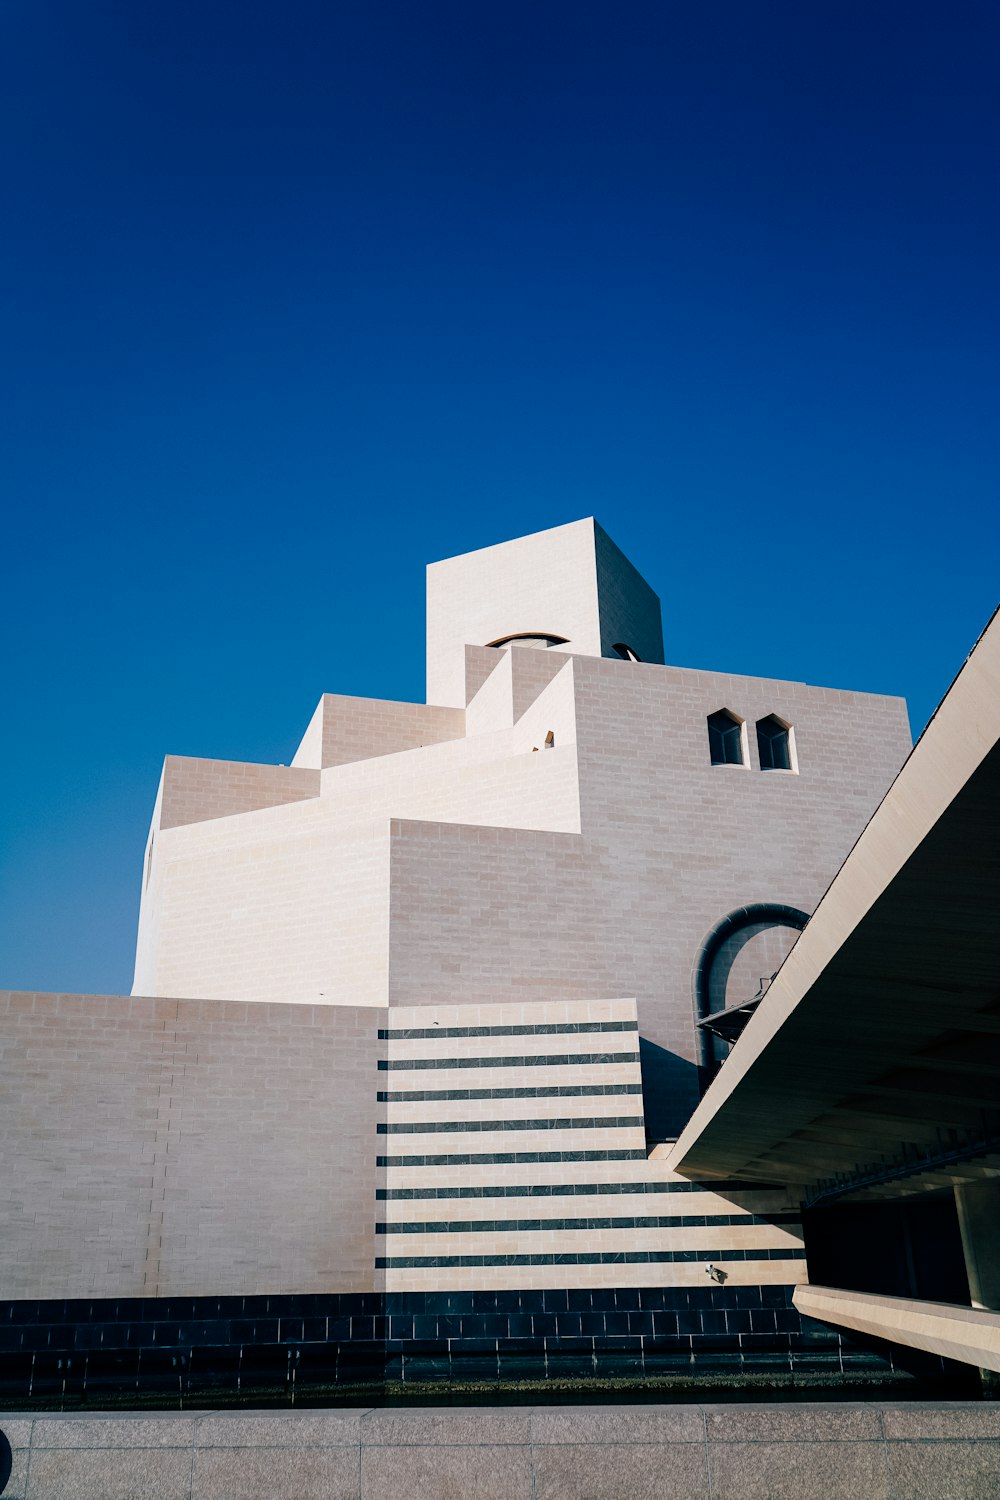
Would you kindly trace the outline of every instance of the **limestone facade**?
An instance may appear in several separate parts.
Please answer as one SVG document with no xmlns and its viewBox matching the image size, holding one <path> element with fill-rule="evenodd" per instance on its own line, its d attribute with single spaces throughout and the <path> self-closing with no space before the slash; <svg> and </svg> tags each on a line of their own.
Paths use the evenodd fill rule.
<svg viewBox="0 0 1000 1500">
<path fill-rule="evenodd" d="M 705 939 L 730 913 L 763 903 L 811 913 L 901 764 L 911 743 L 900 699 L 664 665 L 658 600 L 598 525 L 588 520 L 431 566 L 428 577 L 428 705 L 323 695 L 290 767 L 260 766 L 167 756 L 145 853 L 133 997 L 7 995 L 4 1052 L 14 1122 L 0 1137 L 7 1216 L 0 1261 L 3 1294 L 12 1298 L 589 1286 L 701 1286 L 715 1260 L 732 1286 L 799 1282 L 805 1274 L 798 1223 L 783 1195 L 746 1188 L 723 1196 L 666 1172 L 664 1143 L 677 1135 L 698 1100 L 700 1045 L 691 985 Z M 782 962 L 796 931 L 764 922 L 730 945 L 712 991 L 716 1008 L 748 999 Z M 761 770 L 755 725 L 773 714 L 790 729 L 793 770 Z M 739 725 L 744 764 L 712 764 L 707 719 L 725 709 Z"/>
</svg>

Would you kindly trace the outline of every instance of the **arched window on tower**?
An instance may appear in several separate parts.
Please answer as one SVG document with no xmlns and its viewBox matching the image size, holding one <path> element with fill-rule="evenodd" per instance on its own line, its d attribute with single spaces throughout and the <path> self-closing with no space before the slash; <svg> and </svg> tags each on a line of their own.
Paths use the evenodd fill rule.
<svg viewBox="0 0 1000 1500">
<path fill-rule="evenodd" d="M 746 759 L 744 751 L 743 730 L 743 723 L 727 710 L 723 709 L 711 714 L 707 721 L 711 760 L 712 765 L 728 764 L 745 765 Z"/>
<path fill-rule="evenodd" d="M 641 659 L 635 651 L 625 643 L 615 643 L 612 648 L 622 659 L 632 662 L 640 663 Z"/>
<path fill-rule="evenodd" d="M 569 643 L 567 638 L 549 633 L 528 631 L 516 633 L 502 637 L 490 642 L 484 643 L 489 647 L 498 649 L 512 645 L 545 649 Z"/>
<path fill-rule="evenodd" d="M 777 770 L 790 771 L 796 769 L 793 763 L 793 752 L 791 740 L 791 727 L 772 714 L 758 721 L 756 727 L 760 766 L 762 770 Z"/>
</svg>

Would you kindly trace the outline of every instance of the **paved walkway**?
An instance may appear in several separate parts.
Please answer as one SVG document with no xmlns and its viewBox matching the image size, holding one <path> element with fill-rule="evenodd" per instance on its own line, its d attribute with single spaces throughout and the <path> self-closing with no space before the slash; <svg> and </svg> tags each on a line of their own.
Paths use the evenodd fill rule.
<svg viewBox="0 0 1000 1500">
<path fill-rule="evenodd" d="M 1000 1404 L 871 1404 L 443 1408 L 33 1415 L 0 1414 L 0 1425 L 14 1456 L 3 1500 L 260 1500 L 617 1500 L 811 1500 L 993 1500 L 1000 1492 Z"/>
</svg>

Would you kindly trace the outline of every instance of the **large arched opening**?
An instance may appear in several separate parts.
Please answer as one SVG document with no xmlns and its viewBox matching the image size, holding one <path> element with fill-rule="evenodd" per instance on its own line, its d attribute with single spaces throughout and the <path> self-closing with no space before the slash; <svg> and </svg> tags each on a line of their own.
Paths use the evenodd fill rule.
<svg viewBox="0 0 1000 1500">
<path fill-rule="evenodd" d="M 712 927 L 700 946 L 693 972 L 693 1004 L 699 1040 L 699 1074 L 703 1092 L 728 1052 L 728 1037 L 734 1040 L 809 919 L 807 912 L 783 903 L 756 902 L 731 911 Z M 729 1012 L 732 1024 L 713 1032 L 703 1022 Z"/>
</svg>

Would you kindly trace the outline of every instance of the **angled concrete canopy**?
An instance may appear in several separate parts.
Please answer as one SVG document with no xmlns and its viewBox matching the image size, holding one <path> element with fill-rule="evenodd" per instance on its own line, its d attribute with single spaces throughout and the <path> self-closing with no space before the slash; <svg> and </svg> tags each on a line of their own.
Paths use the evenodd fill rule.
<svg viewBox="0 0 1000 1500">
<path fill-rule="evenodd" d="M 1000 1171 L 1000 1061 L 1000 852 L 995 837 L 1000 811 L 1000 619 L 995 615 L 902 770 L 848 857 L 671 1154 L 670 1167 L 686 1174 L 813 1185 L 807 1200 L 863 1190 L 882 1196 L 917 1191 Z"/>
</svg>

